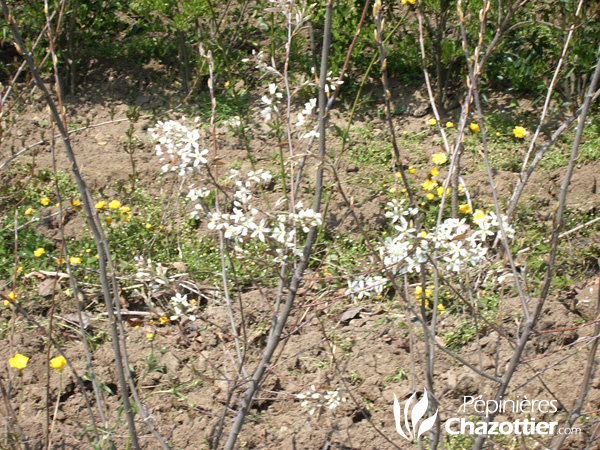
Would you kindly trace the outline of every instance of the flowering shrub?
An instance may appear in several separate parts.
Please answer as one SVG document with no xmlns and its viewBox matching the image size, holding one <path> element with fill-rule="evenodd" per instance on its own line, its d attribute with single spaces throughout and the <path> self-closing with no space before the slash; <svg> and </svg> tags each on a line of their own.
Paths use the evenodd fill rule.
<svg viewBox="0 0 600 450">
<path fill-rule="evenodd" d="M 298 241 L 298 234 L 322 223 L 321 215 L 308 208 L 304 208 L 302 202 L 295 204 L 294 212 L 280 213 L 276 215 L 263 213 L 255 203 L 255 197 L 252 190 L 259 184 L 269 184 L 272 179 L 271 173 L 260 169 L 243 175 L 239 171 L 231 169 L 221 188 L 230 187 L 229 205 L 220 209 L 209 207 L 203 200 L 211 194 L 207 187 L 195 185 L 188 190 L 187 198 L 195 203 L 193 216 L 199 219 L 203 217 L 208 218 L 208 229 L 223 232 L 224 237 L 234 243 L 240 244 L 253 240 L 268 244 L 275 254 L 274 262 L 284 265 L 290 256 L 300 256 L 303 247 Z M 185 179 L 194 171 L 201 176 L 207 172 L 208 161 L 205 157 L 209 150 L 200 150 L 201 138 L 198 129 L 189 129 L 177 121 L 159 122 L 152 132 L 154 138 L 158 140 L 156 148 L 158 156 L 163 160 L 169 160 L 162 168 L 163 172 L 175 172 Z M 278 99 L 276 87 L 272 87 L 269 92 L 273 94 L 272 98 L 263 97 L 262 102 L 270 108 L 268 112 L 263 109 L 264 115 L 273 114 L 279 110 L 275 108 Z M 300 115 L 309 114 L 315 106 L 315 102 L 309 101 Z"/>
<path fill-rule="evenodd" d="M 384 274 L 388 271 L 394 275 L 415 274 L 420 273 L 423 267 L 427 270 L 431 267 L 430 255 L 435 251 L 438 255 L 436 268 L 451 275 L 462 273 L 470 267 L 477 267 L 485 261 L 488 254 L 488 244 L 500 236 L 498 216 L 494 213 L 477 210 L 472 217 L 472 225 L 465 219 L 448 218 L 432 229 L 418 232 L 413 225 L 415 216 L 419 213 L 418 209 L 405 206 L 405 200 L 393 200 L 387 203 L 386 216 L 394 227 L 395 235 L 386 237 L 382 245 L 378 247 L 379 256 L 384 263 Z M 368 275 L 349 280 L 346 294 L 358 298 L 380 296 L 384 288 L 385 282 L 381 275 Z M 503 216 L 502 224 L 510 240 L 514 236 L 514 231 Z M 469 208 L 467 204 L 460 211 L 468 215 Z"/>
<path fill-rule="evenodd" d="M 207 162 L 206 156 L 209 150 L 205 148 L 198 129 L 188 129 L 188 127 L 180 122 L 170 120 L 166 122 L 159 121 L 155 128 L 149 130 L 154 138 L 158 140 L 156 147 L 156 153 L 162 161 L 167 161 L 162 167 L 162 172 L 177 171 L 179 176 L 185 177 L 200 165 L 205 165 Z M 181 121 L 186 121 L 184 116 Z M 199 120 L 197 117 L 195 123 Z"/>
</svg>

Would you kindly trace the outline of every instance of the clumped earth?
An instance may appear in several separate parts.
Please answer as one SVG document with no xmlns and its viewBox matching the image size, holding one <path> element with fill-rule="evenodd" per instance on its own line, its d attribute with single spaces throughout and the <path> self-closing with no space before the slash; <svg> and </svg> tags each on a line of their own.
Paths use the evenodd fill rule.
<svg viewBox="0 0 600 450">
<path fill-rule="evenodd" d="M 423 333 L 417 321 L 399 303 L 390 301 L 350 301 L 340 292 L 332 292 L 316 273 L 308 277 L 285 331 L 286 337 L 239 438 L 239 448 L 264 449 L 378 449 L 413 448 L 396 433 L 393 412 L 394 393 L 403 404 L 415 390 L 421 394 L 424 388 L 411 380 L 423 378 Z M 124 292 L 124 308 L 133 313 L 126 322 L 127 350 L 140 396 L 158 429 L 175 449 L 207 448 L 217 435 L 226 403 L 235 412 L 240 400 L 227 398 L 237 361 L 227 311 L 217 289 L 203 286 L 202 312 L 196 322 L 162 325 L 149 323 L 148 309 Z M 599 279 L 588 277 L 552 294 L 544 307 L 543 316 L 509 388 L 517 394 L 532 399 L 556 400 L 569 409 L 577 397 L 589 349 L 595 319 Z M 85 448 L 81 437 L 88 419 L 85 399 L 69 366 L 62 374 L 48 373 L 44 335 L 30 323 L 20 320 L 13 330 L 4 330 L 0 348 L 0 361 L 6 361 L 17 352 L 33 357 L 19 377 L 11 375 L 9 399 L 15 410 L 3 419 L 18 424 L 33 448 L 41 448 L 48 410 L 52 416 L 54 400 L 61 391 L 54 432 L 54 448 Z M 99 62 L 82 82 L 78 95 L 65 99 L 69 121 L 80 126 L 124 118 L 131 106 L 159 110 L 169 109 L 177 92 L 157 81 L 166 69 L 155 63 L 139 69 L 122 61 L 109 67 Z M 498 326 L 519 322 L 520 299 L 502 296 L 497 319 L 471 330 L 463 325 L 470 316 L 468 306 L 459 313 L 440 315 L 438 341 L 456 351 L 467 362 L 489 373 L 502 373 L 512 354 L 513 334 L 500 339 Z M 131 162 L 123 148 L 130 123 L 126 120 L 73 133 L 73 144 L 82 172 L 92 191 L 107 195 L 130 182 Z M 118 448 L 126 448 L 126 435 L 106 319 L 97 290 L 87 290 L 88 335 L 94 336 L 93 360 L 110 417 L 123 419 L 108 424 Z M 494 385 L 437 349 L 435 379 L 440 418 L 459 417 L 464 395 L 492 398 Z M 376 230 L 384 225 L 382 199 L 355 177 L 371 170 L 349 162 L 340 172 L 356 205 L 357 225 L 344 213 L 345 205 L 340 195 L 333 195 L 331 225 L 355 237 L 364 223 Z M 257 363 L 271 321 L 273 291 L 248 289 L 235 304 L 236 318 L 244 307 L 249 370 Z M 156 181 L 161 165 L 148 138 L 155 121 L 144 116 L 133 125 L 140 143 L 134 155 L 139 186 L 154 195 L 175 195 L 177 180 Z M 86 380 L 86 354 L 77 335 L 74 300 L 58 293 L 55 330 L 75 371 Z M 40 130 L 51 133 L 46 106 L 35 102 L 20 116 L 2 153 L 3 158 L 40 139 Z M 596 182 L 599 164 L 591 163 L 578 168 L 571 186 L 570 208 L 586 213 L 597 206 Z M 424 99 L 417 88 L 398 85 L 396 97 L 411 115 L 396 117 L 397 129 L 417 133 L 426 129 Z M 556 202 L 561 180 L 560 170 L 536 173 L 524 196 L 549 208 Z M 296 395 L 310 390 L 312 385 L 320 392 L 337 389 L 345 399 L 334 411 L 323 407 L 310 416 Z M 226 164 L 245 159 L 245 149 L 223 126 L 218 131 L 220 154 Z M 36 169 L 52 167 L 51 145 L 47 142 L 18 157 L 20 162 L 35 162 Z M 464 175 L 473 197 L 489 199 L 491 194 L 484 170 Z M 440 149 L 438 136 L 427 136 L 422 145 L 423 155 L 406 155 L 409 164 L 418 164 Z M 582 411 L 600 410 L 600 374 L 595 374 Z M 507 196 L 516 182 L 517 173 L 497 171 L 495 180 L 501 196 Z M 267 159 L 275 147 L 270 140 L 251 142 L 253 155 L 260 161 Z M 75 215 L 64 226 L 67 237 L 79 238 L 85 224 Z M 144 449 L 160 448 L 143 423 L 138 425 Z M 565 449 L 580 449 L 590 428 L 583 426 L 584 434 L 568 438 Z M 47 237 L 58 238 L 57 221 L 38 224 Z M 57 169 L 69 170 L 59 141 L 55 142 Z M 359 119 L 384 134 L 384 121 L 366 116 Z M 30 314 L 44 324 L 50 308 L 41 306 Z M 86 395 L 99 421 L 90 381 L 85 381 Z M 534 417 L 538 420 L 565 420 L 563 407 L 558 413 Z M 513 448 L 515 439 L 496 440 L 498 448 Z M 567 245 L 584 247 L 588 242 L 571 237 Z M 541 209 L 538 216 L 530 219 L 551 225 Z M 36 273 L 40 288 L 51 275 Z M 468 442 L 449 445 L 449 449 L 468 448 Z M 3 321 L 13 318 L 9 309 L 2 310 Z M 5 390 L 11 369 L 3 369 Z M 515 420 L 522 416 L 503 415 L 498 419 Z M 528 448 L 543 448 L 539 442 L 531 441 Z M 246 160 L 240 170 L 250 169 Z"/>
</svg>

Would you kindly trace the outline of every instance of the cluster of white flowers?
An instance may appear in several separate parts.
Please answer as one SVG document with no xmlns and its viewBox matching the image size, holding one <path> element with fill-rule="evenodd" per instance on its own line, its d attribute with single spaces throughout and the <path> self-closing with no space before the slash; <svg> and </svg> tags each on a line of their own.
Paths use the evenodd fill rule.
<svg viewBox="0 0 600 450">
<path fill-rule="evenodd" d="M 212 230 L 223 230 L 224 237 L 238 243 L 245 242 L 248 238 L 271 243 L 277 253 L 276 262 L 283 263 L 291 254 L 299 256 L 302 252 L 297 243 L 297 229 L 301 228 L 304 232 L 308 232 L 311 227 L 320 225 L 322 221 L 320 213 L 316 213 L 311 209 L 305 209 L 301 202 L 296 203 L 296 213 L 279 214 L 274 218 L 261 212 L 252 205 L 254 197 L 250 188 L 256 183 L 271 181 L 271 172 L 261 170 L 248 173 L 245 180 L 238 179 L 240 175 L 239 171 L 232 170 L 228 181 L 235 180 L 235 191 L 233 195 L 232 213 L 224 213 L 213 211 L 208 213 L 209 220 L 208 228 Z"/>
<path fill-rule="evenodd" d="M 280 117 L 279 105 L 283 96 L 282 92 L 278 92 L 277 84 L 270 83 L 268 87 L 269 91 L 269 95 L 263 95 L 261 98 L 261 102 L 265 107 L 259 112 L 264 116 L 266 121 L 270 121 L 274 117 Z"/>
<path fill-rule="evenodd" d="M 263 108 L 260 112 L 264 119 L 268 122 L 274 118 L 278 118 L 281 116 L 280 105 L 283 94 L 279 92 L 276 84 L 270 83 L 268 87 L 269 93 L 262 96 L 261 101 Z M 299 130 L 299 139 L 307 139 L 313 136 L 318 137 L 319 133 L 314 128 L 306 133 L 302 131 L 308 126 L 306 118 L 312 115 L 317 105 L 317 98 L 313 98 L 304 104 L 304 108 L 301 112 L 297 114 L 297 120 L 294 125 Z"/>
<path fill-rule="evenodd" d="M 149 285 L 151 291 L 155 292 L 162 288 L 162 286 L 166 285 L 168 280 L 166 274 L 168 268 L 164 266 L 159 262 L 155 263 L 150 259 L 145 259 L 139 256 L 135 256 L 134 259 L 136 261 L 137 271 L 134 277 L 138 280 L 144 282 L 144 284 Z"/>
<path fill-rule="evenodd" d="M 334 91 L 338 89 L 336 88 L 344 83 L 344 82 L 345 81 L 341 80 L 339 76 L 335 78 L 330 70 L 327 75 L 325 86 L 325 92 L 329 97 L 330 91 Z"/>
<path fill-rule="evenodd" d="M 185 177 L 201 164 L 203 165 L 207 164 L 206 156 L 209 151 L 205 147 L 199 131 L 195 128 L 191 130 L 186 126 L 182 122 L 186 122 L 184 117 L 181 122 L 172 120 L 164 122 L 159 121 L 155 128 L 149 129 L 153 138 L 157 140 L 156 153 L 162 161 L 167 161 L 162 167 L 162 172 L 177 171 L 180 177 Z M 197 123 L 199 119 L 197 117 L 194 122 Z"/>
<path fill-rule="evenodd" d="M 384 287 L 388 279 L 378 275 L 372 276 L 361 275 L 348 281 L 348 288 L 345 293 L 347 295 L 353 298 L 361 299 L 365 297 L 377 297 L 382 295 Z"/>
<path fill-rule="evenodd" d="M 239 130 L 242 123 L 240 117 L 236 115 L 227 120 L 223 122 L 223 125 L 229 128 L 233 131 L 237 131 Z"/>
<path fill-rule="evenodd" d="M 413 208 L 402 208 L 402 201 L 389 203 L 386 215 L 395 224 L 396 236 L 385 238 L 384 245 L 378 248 L 385 264 L 394 274 L 417 273 L 421 271 L 421 265 L 428 262 L 428 253 L 436 249 L 441 258 L 438 262 L 438 267 L 456 273 L 470 266 L 477 266 L 485 260 L 488 250 L 487 239 L 499 233 L 499 224 L 498 217 L 492 212 L 485 213 L 477 210 L 473 216 L 474 227 L 466 223 L 466 219 L 449 218 L 429 232 L 424 231 L 417 235 L 416 231 L 412 226 L 412 222 L 405 219 L 417 213 Z M 514 237 L 514 229 L 509 226 L 505 216 L 502 221 L 505 230 L 509 238 Z"/>
<path fill-rule="evenodd" d="M 302 248 L 298 241 L 298 230 L 308 232 L 310 228 L 321 225 L 322 221 L 321 214 L 303 206 L 301 202 L 297 202 L 294 213 L 268 214 L 260 211 L 254 204 L 253 188 L 258 184 L 269 183 L 272 179 L 271 173 L 263 170 L 252 171 L 243 176 L 236 170 L 230 170 L 230 174 L 223 184 L 224 187 L 232 188 L 231 203 L 220 210 L 208 210 L 206 204 L 203 200 L 211 194 L 210 190 L 197 184 L 189 183 L 190 189 L 186 197 L 195 204 L 192 216 L 200 218 L 200 214 L 208 216 L 208 228 L 212 230 L 222 230 L 225 238 L 237 244 L 253 239 L 263 242 L 268 242 L 275 254 L 274 263 L 285 264 L 291 256 L 301 256 Z M 206 156 L 208 150 L 200 150 L 202 141 L 199 131 L 195 129 L 191 130 L 177 121 L 159 122 L 151 131 L 154 138 L 158 140 L 157 155 L 170 161 L 163 166 L 163 171 L 177 171 L 181 177 L 186 178 L 200 164 L 207 164 Z M 268 106 L 263 111 L 264 115 L 278 114 L 277 104 L 282 96 L 277 90 L 276 85 L 270 84 L 269 90 L 271 97 L 264 96 L 262 102 Z M 302 117 L 311 114 L 317 104 L 314 99 L 305 104 Z"/>
<path fill-rule="evenodd" d="M 307 125 L 306 117 L 312 115 L 317 105 L 317 98 L 313 98 L 308 101 L 310 102 L 305 103 L 304 109 L 297 116 L 297 121 L 295 125 L 299 132 L 299 139 L 307 139 L 313 136 L 318 139 L 319 134 L 314 127 L 311 131 L 303 134 L 302 129 Z"/>
<path fill-rule="evenodd" d="M 406 207 L 404 200 L 387 202 L 386 216 L 394 226 L 395 232 L 393 236 L 387 236 L 378 250 L 387 269 L 396 275 L 420 273 L 422 266 L 429 263 L 428 255 L 435 250 L 438 255 L 437 265 L 438 269 L 456 273 L 481 264 L 485 261 L 488 253 L 488 244 L 499 235 L 499 221 L 496 213 L 477 210 L 473 215 L 473 227 L 463 219 L 448 218 L 433 230 L 417 233 L 412 219 L 418 212 L 417 208 Z M 379 276 L 360 276 L 348 281 L 347 295 L 358 298 L 380 296 L 386 282 Z M 509 239 L 513 239 L 515 231 L 508 223 L 506 217 L 502 216 L 502 225 Z"/>
<path fill-rule="evenodd" d="M 306 393 L 297 394 L 296 398 L 302 400 L 301 405 L 307 412 L 309 415 L 313 415 L 317 409 L 325 407 L 330 410 L 334 410 L 342 403 L 346 401 L 346 399 L 340 395 L 339 391 L 325 389 L 325 393 L 318 392 L 316 386 L 312 385 Z"/>
<path fill-rule="evenodd" d="M 176 295 L 171 298 L 171 305 L 173 309 L 174 313 L 170 316 L 170 320 L 173 321 L 179 320 L 187 318 L 191 321 L 196 321 L 196 314 L 198 310 L 198 304 L 196 300 L 188 300 L 186 295 L 181 295 L 180 293 L 176 293 Z"/>
</svg>

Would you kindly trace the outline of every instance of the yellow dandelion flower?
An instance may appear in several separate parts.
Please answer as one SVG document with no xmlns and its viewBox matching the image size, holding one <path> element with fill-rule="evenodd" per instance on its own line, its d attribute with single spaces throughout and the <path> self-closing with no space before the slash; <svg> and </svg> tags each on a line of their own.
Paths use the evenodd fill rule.
<svg viewBox="0 0 600 450">
<path fill-rule="evenodd" d="M 433 200 L 435 197 L 435 196 L 432 192 L 426 194 L 426 198 L 429 200 Z"/>
<path fill-rule="evenodd" d="M 153 229 L 153 225 L 149 223 L 146 223 L 145 226 L 146 229 L 151 230 Z"/>
<path fill-rule="evenodd" d="M 437 165 L 441 165 L 447 162 L 448 158 L 446 154 L 447 153 L 438 153 L 433 155 L 432 156 L 432 162 Z"/>
<path fill-rule="evenodd" d="M 415 287 L 415 297 L 421 297 L 423 291 L 421 286 L 420 285 Z"/>
<path fill-rule="evenodd" d="M 7 307 L 10 306 L 11 302 L 8 300 L 4 300 L 3 304 Z"/>
<path fill-rule="evenodd" d="M 26 368 L 29 360 L 30 358 L 24 355 L 17 353 L 14 357 L 9 359 L 9 366 L 15 369 L 22 370 Z"/>
<path fill-rule="evenodd" d="M 131 212 L 131 208 L 128 206 L 123 206 L 118 210 L 123 214 L 130 214 Z"/>
<path fill-rule="evenodd" d="M 412 166 L 411 165 L 408 169 L 408 170 L 410 174 L 414 174 L 416 173 L 416 169 Z"/>
<path fill-rule="evenodd" d="M 107 205 L 108 204 L 104 201 L 101 201 L 95 204 L 95 208 L 98 210 L 100 210 L 104 209 Z"/>
<path fill-rule="evenodd" d="M 65 259 L 63 258 L 55 258 L 54 260 L 56 264 L 63 264 L 65 261 Z"/>
<path fill-rule="evenodd" d="M 439 175 L 439 170 L 436 168 L 432 168 L 430 172 L 431 176 L 432 176 L 436 177 L 435 176 Z"/>
<path fill-rule="evenodd" d="M 109 225 L 113 224 L 112 223 L 112 217 L 108 216 L 105 219 L 106 223 Z"/>
<path fill-rule="evenodd" d="M 420 234 L 422 238 L 423 238 L 427 237 L 428 233 L 424 230 L 422 230 Z"/>
<path fill-rule="evenodd" d="M 461 194 L 463 194 L 465 191 L 464 185 L 460 184 L 458 186 L 458 192 Z"/>
<path fill-rule="evenodd" d="M 80 257 L 72 256 L 69 258 L 69 262 L 74 265 L 78 265 L 82 263 L 82 259 Z"/>
<path fill-rule="evenodd" d="M 426 289 L 425 292 L 425 296 L 429 298 L 430 297 L 431 297 L 433 293 L 432 293 L 431 289 Z"/>
<path fill-rule="evenodd" d="M 18 297 L 18 295 L 13 291 L 12 291 L 7 294 L 7 298 L 11 300 L 11 301 L 15 301 Z"/>
<path fill-rule="evenodd" d="M 454 127 L 454 123 L 450 121 L 446 122 L 446 127 L 448 128 L 452 128 Z"/>
<path fill-rule="evenodd" d="M 170 323 L 170 318 L 166 316 L 163 316 L 159 318 L 159 322 L 161 325 L 165 325 L 169 323 Z"/>
<path fill-rule="evenodd" d="M 434 118 L 432 118 L 428 120 L 428 124 L 432 126 L 436 125 L 437 124 L 437 120 Z"/>
<path fill-rule="evenodd" d="M 469 126 L 470 130 L 474 133 L 479 133 L 481 131 L 480 127 L 478 123 L 471 123 Z"/>
<path fill-rule="evenodd" d="M 125 222 L 129 222 L 131 219 L 131 213 L 127 214 L 124 214 L 123 217 L 123 221 Z"/>
<path fill-rule="evenodd" d="M 439 303 L 437 308 L 439 309 L 437 310 L 441 312 L 445 310 L 445 308 L 443 304 Z"/>
<path fill-rule="evenodd" d="M 32 208 L 30 207 L 25 211 L 25 215 L 29 216 L 34 214 L 35 212 L 36 211 Z"/>
<path fill-rule="evenodd" d="M 44 253 L 45 255 L 45 249 L 40 247 L 33 251 L 35 257 L 41 257 Z"/>
<path fill-rule="evenodd" d="M 82 204 L 81 200 L 76 199 L 71 201 L 72 206 L 75 207 L 80 206 Z"/>
<path fill-rule="evenodd" d="M 153 341 L 155 336 L 153 332 L 152 334 L 151 332 L 146 334 L 146 338 L 150 341 Z"/>
<path fill-rule="evenodd" d="M 427 191 L 431 191 L 432 190 L 438 186 L 438 184 L 436 181 L 430 180 L 426 180 L 422 185 L 423 189 Z"/>
<path fill-rule="evenodd" d="M 43 206 L 47 206 L 50 202 L 50 199 L 47 197 L 43 197 L 40 201 L 40 202 Z"/>
<path fill-rule="evenodd" d="M 67 362 L 64 356 L 61 355 L 50 360 L 50 364 L 49 362 L 50 367 L 54 369 L 59 372 L 62 372 Z"/>
<path fill-rule="evenodd" d="M 524 127 L 518 126 L 514 128 L 513 133 L 515 137 L 520 139 L 524 138 L 527 134 L 528 133 L 526 129 Z"/>
<path fill-rule="evenodd" d="M 485 216 L 485 213 L 481 210 L 477 209 L 473 214 L 473 220 L 476 224 L 477 223 L 482 220 Z"/>
<path fill-rule="evenodd" d="M 113 200 L 108 204 L 109 208 L 115 210 L 121 208 L 121 202 L 117 200 Z"/>
<path fill-rule="evenodd" d="M 472 208 L 467 204 L 463 204 L 459 206 L 459 211 L 464 214 L 469 214 L 472 212 Z"/>
</svg>

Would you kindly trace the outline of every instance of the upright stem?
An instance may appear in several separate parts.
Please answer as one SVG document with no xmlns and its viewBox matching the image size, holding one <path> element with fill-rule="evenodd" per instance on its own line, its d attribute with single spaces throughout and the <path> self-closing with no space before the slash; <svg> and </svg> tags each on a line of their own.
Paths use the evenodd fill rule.
<svg viewBox="0 0 600 450">
<path fill-rule="evenodd" d="M 119 335 L 117 328 L 117 319 L 114 313 L 114 309 L 106 267 L 107 262 L 104 247 L 104 238 L 92 208 L 92 199 L 79 169 L 64 122 L 64 117 L 59 111 L 44 83 L 38 69 L 31 56 L 28 52 L 21 35 L 7 5 L 6 0 L 0 0 L 3 12 L 8 23 L 16 43 L 32 74 L 36 84 L 44 96 L 63 141 L 66 153 L 71 165 L 73 174 L 82 199 L 86 216 L 95 241 L 99 258 L 99 267 L 102 289 L 109 322 L 116 371 L 124 408 L 124 412 L 128 426 L 132 450 L 139 450 L 139 444 L 129 397 L 129 391 L 125 377 Z"/>
<path fill-rule="evenodd" d="M 241 406 L 237 413 L 224 450 L 233 450 L 238 437 L 255 395 L 259 388 L 283 333 L 283 329 L 294 305 L 294 301 L 308 263 L 317 236 L 318 226 L 313 226 L 309 231 L 301 260 L 295 269 L 289 284 L 286 300 L 278 317 L 274 315 L 268 341 L 261 360 L 249 381 L 249 385 L 244 394 Z M 325 156 L 326 144 L 326 115 L 327 99 L 325 88 L 331 39 L 331 27 L 333 8 L 333 0 L 328 0 L 326 10 L 322 57 L 319 84 L 319 138 L 318 153 L 319 167 L 316 175 L 315 192 L 313 204 L 313 211 L 320 212 L 323 187 L 323 177 L 324 171 L 322 162 Z"/>
</svg>

